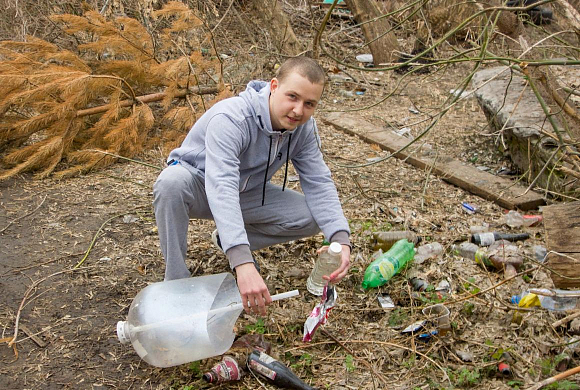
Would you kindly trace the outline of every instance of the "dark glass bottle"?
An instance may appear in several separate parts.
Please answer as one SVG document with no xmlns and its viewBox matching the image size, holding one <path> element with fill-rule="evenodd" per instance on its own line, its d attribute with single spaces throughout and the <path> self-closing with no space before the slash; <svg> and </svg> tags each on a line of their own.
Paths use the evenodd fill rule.
<svg viewBox="0 0 580 390">
<path fill-rule="evenodd" d="M 231 381 L 235 381 L 240 380 L 242 376 L 242 372 L 236 360 L 231 356 L 227 355 L 209 371 L 203 374 L 202 378 L 209 383 L 219 383 Z"/>
<path fill-rule="evenodd" d="M 290 389 L 305 390 L 314 390 L 316 389 L 306 384 L 287 367 L 280 362 L 263 352 L 256 350 L 254 350 L 248 357 L 247 363 L 248 369 L 264 378 L 269 382 L 279 387 Z"/>
<path fill-rule="evenodd" d="M 513 234 L 509 233 L 489 232 L 484 233 L 479 233 L 471 235 L 471 242 L 481 246 L 488 246 L 499 240 L 516 241 L 520 241 L 528 239 L 531 236 L 527 233 L 523 233 Z"/>
</svg>

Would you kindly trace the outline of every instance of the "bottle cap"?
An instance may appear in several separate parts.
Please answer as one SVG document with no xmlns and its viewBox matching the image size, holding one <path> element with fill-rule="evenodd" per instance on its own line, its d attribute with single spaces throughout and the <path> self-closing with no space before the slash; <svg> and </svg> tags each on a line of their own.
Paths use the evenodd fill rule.
<svg viewBox="0 0 580 390">
<path fill-rule="evenodd" d="M 331 243 L 329 248 L 329 252 L 334 252 L 332 253 L 337 254 L 341 253 L 342 249 L 342 245 L 341 244 L 337 242 L 332 242 L 334 243 Z"/>
<path fill-rule="evenodd" d="M 118 338 L 121 343 L 122 344 L 126 344 L 130 342 L 130 335 L 128 331 L 128 325 L 127 321 L 118 321 L 117 324 L 117 334 Z"/>
</svg>

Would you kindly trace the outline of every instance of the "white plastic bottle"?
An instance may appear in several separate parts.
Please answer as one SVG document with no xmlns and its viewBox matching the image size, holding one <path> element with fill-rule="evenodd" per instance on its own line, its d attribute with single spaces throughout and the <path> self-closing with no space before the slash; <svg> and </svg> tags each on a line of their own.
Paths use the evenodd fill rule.
<svg viewBox="0 0 580 390">
<path fill-rule="evenodd" d="M 223 354 L 231 347 L 235 336 L 232 328 L 242 310 L 240 294 L 233 275 L 228 273 L 181 279 L 150 284 L 138 293 L 130 307 L 127 321 L 119 321 L 117 325 L 117 335 L 122 344 L 130 342 L 137 353 L 145 362 L 157 367 L 169 367 Z"/>
<path fill-rule="evenodd" d="M 437 242 L 432 242 L 434 243 L 425 244 L 418 247 L 416 253 L 414 257 L 414 262 L 419 264 L 430 258 L 435 257 L 443 253 L 443 248 L 441 244 Z"/>
<path fill-rule="evenodd" d="M 338 269 L 341 264 L 342 246 L 337 242 L 332 242 L 327 251 L 320 254 L 310 275 L 307 281 L 307 288 L 310 293 L 318 296 L 322 295 L 324 287 L 327 282 L 323 277 L 324 275 L 328 276 L 337 269 Z"/>
</svg>

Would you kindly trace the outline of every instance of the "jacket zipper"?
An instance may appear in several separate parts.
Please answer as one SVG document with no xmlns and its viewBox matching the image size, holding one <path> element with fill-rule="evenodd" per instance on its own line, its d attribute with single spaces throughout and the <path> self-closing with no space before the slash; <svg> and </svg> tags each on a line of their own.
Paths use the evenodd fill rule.
<svg viewBox="0 0 580 390">
<path fill-rule="evenodd" d="M 270 166 L 273 164 L 278 154 L 278 149 L 281 142 L 280 141 L 284 138 L 284 134 L 279 134 L 275 141 L 276 143 L 275 147 L 273 148 L 275 152 L 274 157 L 270 159 L 271 161 Z M 252 175 L 249 175 L 244 182 L 240 191 L 241 192 L 245 191 L 245 190 L 250 179 Z"/>
</svg>

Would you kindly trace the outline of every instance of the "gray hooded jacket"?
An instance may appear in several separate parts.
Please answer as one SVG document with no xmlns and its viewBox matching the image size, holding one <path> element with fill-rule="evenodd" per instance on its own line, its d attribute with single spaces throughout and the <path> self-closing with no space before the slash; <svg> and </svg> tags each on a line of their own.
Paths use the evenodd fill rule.
<svg viewBox="0 0 580 390">
<path fill-rule="evenodd" d="M 241 211 L 239 193 L 260 187 L 265 188 L 265 184 L 277 171 L 291 160 L 298 174 L 307 204 L 317 224 L 327 238 L 332 238 L 338 231 L 348 242 L 349 226 L 343 213 L 330 171 L 323 160 L 316 124 L 313 118 L 294 130 L 281 132 L 272 130 L 269 108 L 270 84 L 263 81 L 251 81 L 239 96 L 223 100 L 215 104 L 196 122 L 180 147 L 170 153 L 169 160 L 183 161 L 203 172 L 205 176 L 205 187 L 209 205 L 220 235 L 222 250 L 226 251 L 237 246 L 235 259 L 228 253 L 232 267 L 252 260 Z"/>
</svg>

